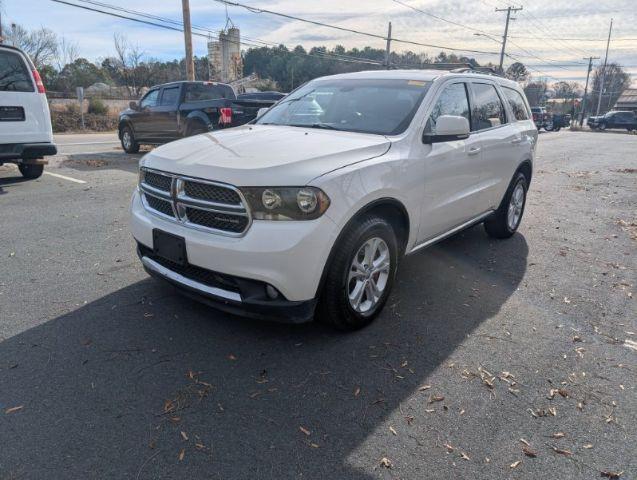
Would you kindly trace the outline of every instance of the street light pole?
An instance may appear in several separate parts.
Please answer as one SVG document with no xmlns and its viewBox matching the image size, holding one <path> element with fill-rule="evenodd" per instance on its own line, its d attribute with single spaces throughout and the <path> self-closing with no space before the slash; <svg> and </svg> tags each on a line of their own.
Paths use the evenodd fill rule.
<svg viewBox="0 0 637 480">
<path fill-rule="evenodd" d="M 182 0 L 183 21 L 184 29 L 185 53 L 185 58 L 187 81 L 194 81 L 195 79 L 194 65 L 192 45 L 192 36 L 190 14 L 189 0 Z"/>
<path fill-rule="evenodd" d="M 509 22 L 511 19 L 511 11 L 515 12 L 523 9 L 523 7 L 512 7 L 510 6 L 504 9 L 500 9 L 496 8 L 495 11 L 498 12 L 506 11 L 507 12 L 505 28 L 503 38 L 501 51 L 500 55 L 499 68 L 501 74 L 503 71 L 503 63 L 505 54 L 505 50 L 507 39 L 508 34 Z"/>
</svg>

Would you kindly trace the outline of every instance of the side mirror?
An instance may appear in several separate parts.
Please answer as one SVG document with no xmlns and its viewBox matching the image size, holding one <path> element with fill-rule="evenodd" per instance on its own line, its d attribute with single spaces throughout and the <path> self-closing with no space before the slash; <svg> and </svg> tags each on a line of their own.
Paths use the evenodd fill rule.
<svg viewBox="0 0 637 480">
<path fill-rule="evenodd" d="M 469 122 L 465 117 L 449 115 L 439 116 L 436 122 L 435 134 L 429 133 L 423 133 L 423 143 L 428 144 L 461 140 L 468 138 L 470 133 L 470 127 Z"/>
<path fill-rule="evenodd" d="M 263 107 L 258 109 L 256 117 L 257 119 L 261 117 L 269 108 L 265 107 Z"/>
<path fill-rule="evenodd" d="M 138 103 L 134 101 L 130 101 L 129 104 L 130 109 L 134 110 L 138 110 L 139 108 Z"/>
</svg>

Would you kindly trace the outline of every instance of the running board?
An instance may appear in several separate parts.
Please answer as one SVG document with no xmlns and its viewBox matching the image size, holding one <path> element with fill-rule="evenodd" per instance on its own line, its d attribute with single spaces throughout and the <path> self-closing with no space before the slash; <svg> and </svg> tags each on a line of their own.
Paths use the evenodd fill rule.
<svg viewBox="0 0 637 480">
<path fill-rule="evenodd" d="M 444 233 L 434 237 L 416 246 L 410 250 L 407 254 L 411 254 L 423 248 L 430 246 L 451 236 L 480 222 L 493 213 L 493 210 L 489 210 L 466 222 L 453 228 L 450 230 Z"/>
</svg>

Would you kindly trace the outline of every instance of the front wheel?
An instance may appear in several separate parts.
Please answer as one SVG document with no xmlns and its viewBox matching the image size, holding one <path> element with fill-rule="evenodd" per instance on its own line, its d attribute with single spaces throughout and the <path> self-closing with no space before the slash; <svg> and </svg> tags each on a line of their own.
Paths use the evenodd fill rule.
<svg viewBox="0 0 637 480">
<path fill-rule="evenodd" d="M 134 154 L 139 152 L 140 146 L 137 142 L 135 138 L 134 133 L 131 127 L 127 125 L 123 127 L 121 135 L 121 145 L 125 152 L 130 154 Z"/>
<path fill-rule="evenodd" d="M 44 167 L 43 165 L 29 164 L 18 164 L 19 171 L 20 171 L 24 178 L 30 179 L 34 179 L 38 178 L 42 175 Z"/>
<path fill-rule="evenodd" d="M 484 222 L 484 226 L 487 234 L 494 238 L 503 239 L 511 237 L 517 230 L 520 224 L 524 211 L 528 186 L 528 182 L 524 174 L 519 172 L 515 176 L 508 189 L 497 211 Z"/>
<path fill-rule="evenodd" d="M 389 296 L 397 270 L 398 254 L 398 242 L 392 226 L 382 217 L 371 215 L 364 217 L 348 230 L 337 246 L 335 255 L 328 268 L 325 284 L 319 300 L 318 311 L 318 319 L 341 330 L 356 330 L 368 325 L 381 311 Z"/>
<path fill-rule="evenodd" d="M 598 129 L 602 131 L 606 130 L 607 127 L 606 124 L 602 123 L 603 124 L 599 124 Z"/>
</svg>

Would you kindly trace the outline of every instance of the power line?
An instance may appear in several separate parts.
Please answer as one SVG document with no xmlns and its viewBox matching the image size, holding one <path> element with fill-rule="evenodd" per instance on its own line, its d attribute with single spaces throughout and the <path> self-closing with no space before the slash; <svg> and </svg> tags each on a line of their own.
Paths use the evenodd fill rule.
<svg viewBox="0 0 637 480">
<path fill-rule="evenodd" d="M 173 20 L 169 22 L 180 26 L 172 26 L 141 19 L 103 10 L 97 8 L 80 5 L 63 0 L 50 0 L 54 2 L 71 6 L 90 11 L 144 24 L 183 33 L 183 24 Z M 290 54 L 333 60 L 348 63 L 353 63 L 373 65 L 382 65 L 382 62 L 374 60 L 336 54 L 315 52 L 313 53 L 307 52 L 303 53 L 299 53 L 289 50 Z M 254 47 L 263 47 L 263 45 L 241 41 L 238 44 Z M 200 37 L 209 38 L 209 34 L 194 32 L 192 34 Z M 137 15 L 138 14 L 147 15 L 140 12 L 129 11 L 129 13 Z M 106 9 L 111 7 L 107 4 L 101 3 Z M 84 1 L 88 3 L 93 3 L 88 0 L 75 0 L 78 1 Z M 253 40 L 263 43 L 266 45 L 269 43 L 258 40 Z M 162 17 L 156 17 L 156 19 L 163 21 Z M 238 43 L 229 39 L 227 40 L 232 43 Z M 276 45 L 271 42 L 270 45 Z M 213 32 L 208 30 L 209 33 Z"/>
<path fill-rule="evenodd" d="M 227 0 L 212 0 L 218 3 L 243 8 L 253 13 L 264 13 L 319 26 L 379 39 L 386 41 L 387 37 L 383 35 L 334 25 L 307 19 L 275 11 L 259 8 Z M 485 51 L 430 44 L 392 37 L 390 41 L 401 43 L 421 46 L 445 50 L 458 51 L 468 53 L 472 53 L 492 55 L 497 55 L 496 52 Z"/>
</svg>

